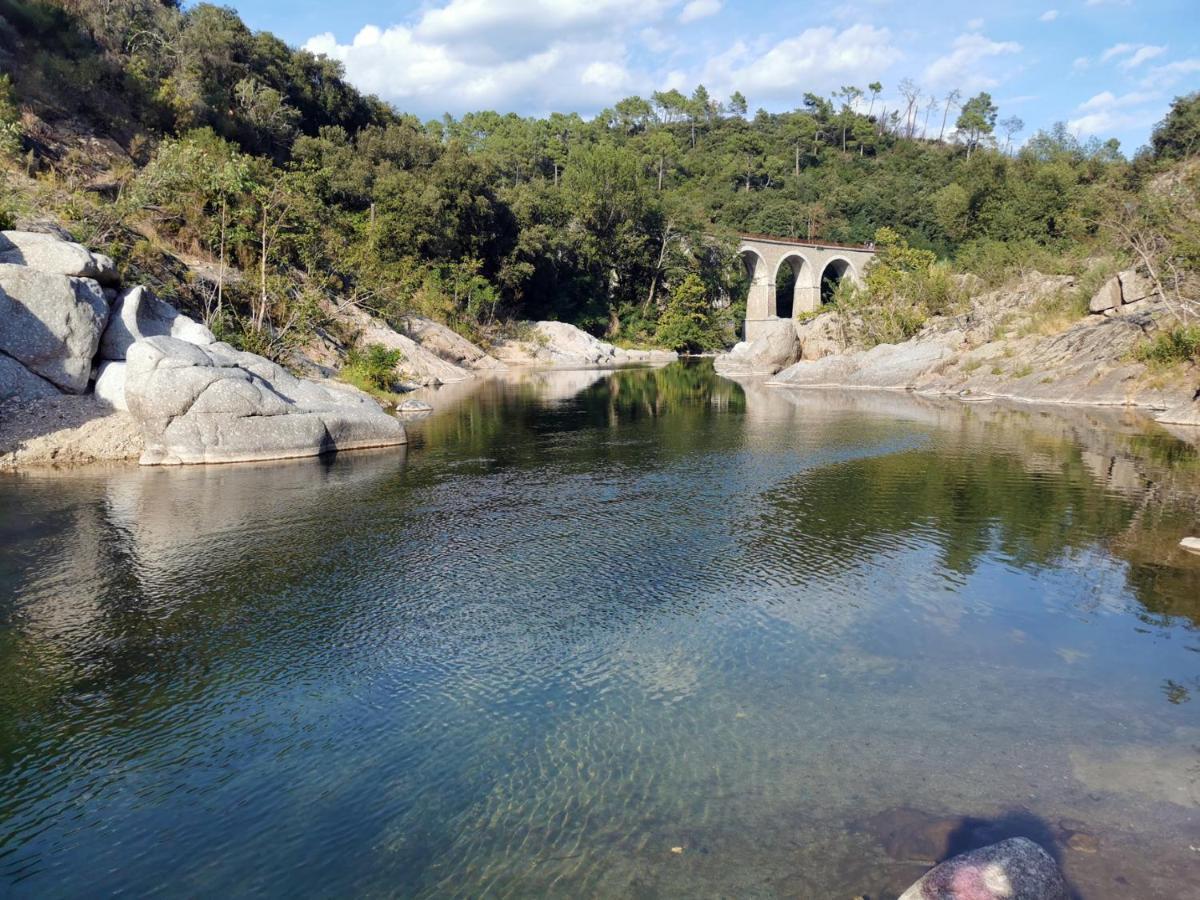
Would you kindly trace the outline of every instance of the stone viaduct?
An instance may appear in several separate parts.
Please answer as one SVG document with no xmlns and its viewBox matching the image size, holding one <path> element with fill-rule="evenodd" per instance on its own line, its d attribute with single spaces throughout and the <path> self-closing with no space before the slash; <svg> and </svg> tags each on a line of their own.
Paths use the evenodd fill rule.
<svg viewBox="0 0 1200 900">
<path fill-rule="evenodd" d="M 798 313 L 815 311 L 824 303 L 829 301 L 838 282 L 847 276 L 860 285 L 867 263 L 875 256 L 871 246 L 851 246 L 750 234 L 742 234 L 739 251 L 751 280 L 747 306 L 744 340 L 752 341 L 770 327 L 767 323 L 794 318 Z M 785 266 L 789 269 L 790 296 L 778 296 L 777 285 Z"/>
</svg>

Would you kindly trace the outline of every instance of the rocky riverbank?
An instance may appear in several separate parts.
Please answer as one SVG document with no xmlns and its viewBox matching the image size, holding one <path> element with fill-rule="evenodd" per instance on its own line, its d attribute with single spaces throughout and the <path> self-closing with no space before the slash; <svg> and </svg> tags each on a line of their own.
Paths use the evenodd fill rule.
<svg viewBox="0 0 1200 900">
<path fill-rule="evenodd" d="M 934 318 L 908 342 L 857 349 L 848 346 L 837 313 L 826 313 L 800 323 L 787 323 L 752 344 L 742 344 L 717 362 L 718 371 L 728 375 L 771 375 L 770 385 L 795 388 L 859 388 L 901 390 L 946 395 L 974 401 L 1002 399 L 1026 402 L 1143 407 L 1162 423 L 1200 426 L 1200 370 L 1194 365 L 1159 374 L 1134 358 L 1134 348 L 1165 327 L 1170 315 L 1168 305 L 1136 271 L 1127 271 L 1111 278 L 1090 301 L 1089 313 L 1072 321 L 1051 324 L 1044 313 L 1056 298 L 1075 287 L 1072 277 L 1032 274 L 1008 287 L 976 296 L 964 314 Z"/>
<path fill-rule="evenodd" d="M 607 369 L 633 365 L 663 365 L 678 358 L 671 352 L 623 350 L 561 322 L 523 323 L 514 337 L 498 342 L 489 353 L 442 324 L 414 315 L 405 317 L 398 329 L 354 304 L 325 301 L 323 320 L 313 337 L 291 353 L 287 369 L 263 357 L 234 348 L 143 286 L 124 286 L 113 260 L 53 234 L 12 231 L 0 233 L 0 469 L 135 459 L 146 465 L 241 462 L 297 457 L 334 451 L 401 444 L 406 440 L 403 424 L 366 394 L 336 380 L 349 350 L 377 345 L 401 354 L 394 373 L 400 389 L 449 384 L 519 369 Z"/>
<path fill-rule="evenodd" d="M 147 465 L 249 461 L 315 455 L 331 451 L 403 444 L 407 440 L 402 424 L 368 396 L 348 386 L 297 378 L 266 358 L 235 349 L 140 285 L 124 289 L 111 259 L 53 235 L 8 230 L 0 234 L 0 467 L 127 458 L 135 454 Z"/>
</svg>

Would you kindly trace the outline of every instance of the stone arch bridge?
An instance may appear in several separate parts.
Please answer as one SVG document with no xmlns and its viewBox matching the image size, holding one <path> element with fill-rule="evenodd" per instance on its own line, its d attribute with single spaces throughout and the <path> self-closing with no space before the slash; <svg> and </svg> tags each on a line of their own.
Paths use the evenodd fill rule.
<svg viewBox="0 0 1200 900">
<path fill-rule="evenodd" d="M 744 340 L 751 341 L 772 327 L 769 323 L 792 319 L 799 313 L 815 311 L 830 298 L 838 282 L 847 276 L 860 285 L 867 263 L 875 256 L 872 246 L 855 246 L 742 233 L 738 251 L 747 269 L 751 282 L 747 305 Z M 786 272 L 790 290 L 779 291 L 780 275 Z"/>
</svg>

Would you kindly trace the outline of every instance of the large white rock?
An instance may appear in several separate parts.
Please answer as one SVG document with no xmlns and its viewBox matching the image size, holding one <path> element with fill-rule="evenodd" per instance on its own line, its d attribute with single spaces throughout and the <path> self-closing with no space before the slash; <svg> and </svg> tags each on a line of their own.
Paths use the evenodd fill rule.
<svg viewBox="0 0 1200 900">
<path fill-rule="evenodd" d="M 129 409 L 142 425 L 146 442 L 142 464 L 157 465 L 238 462 L 310 456 L 337 450 L 398 445 L 407 442 L 403 425 L 362 392 L 298 379 L 267 359 L 216 342 L 206 348 L 175 338 L 157 335 L 134 343 L 128 350 L 125 373 L 125 397 Z"/>
<path fill-rule="evenodd" d="M 217 340 L 207 327 L 178 312 L 174 307 L 158 298 L 145 286 L 137 286 L 121 293 L 112 309 L 108 325 L 103 334 L 100 346 L 100 358 L 107 360 L 124 360 L 129 347 L 136 341 L 155 336 L 167 336 L 200 346 L 208 346 Z"/>
<path fill-rule="evenodd" d="M 673 351 L 651 350 L 628 350 L 600 340 L 569 323 L 548 321 L 541 321 L 528 326 L 530 330 L 530 337 L 503 341 L 493 348 L 493 356 L 507 365 L 573 369 L 614 368 L 625 366 L 650 364 L 659 365 L 669 363 L 679 357 Z"/>
<path fill-rule="evenodd" d="M 87 387 L 93 358 L 109 315 L 108 304 L 98 283 L 94 280 L 47 273 L 24 265 L 0 264 L 0 350 L 23 364 L 26 368 L 67 392 L 82 393 Z"/>
<path fill-rule="evenodd" d="M 1089 312 L 1094 313 L 1102 313 L 1108 310 L 1118 308 L 1122 303 L 1122 291 L 1121 282 L 1119 276 L 1115 276 L 1106 281 L 1089 302 Z"/>
<path fill-rule="evenodd" d="M 774 374 L 799 359 L 801 348 L 794 321 L 781 319 L 775 322 L 761 323 L 760 335 L 751 342 L 740 342 L 729 352 L 718 356 L 713 364 L 719 374 L 734 375 Z"/>
<path fill-rule="evenodd" d="M 125 395 L 125 387 L 127 364 L 123 361 L 107 361 L 100 364 L 94 386 L 94 392 L 97 399 L 118 410 L 128 411 L 128 406 Z"/>
<path fill-rule="evenodd" d="M 114 262 L 107 256 L 90 252 L 80 244 L 63 240 L 53 235 L 23 231 L 2 231 L 0 235 L 0 264 L 22 265 L 50 274 L 93 279 L 106 286 L 115 286 L 119 281 Z"/>
<path fill-rule="evenodd" d="M 1121 299 L 1124 304 L 1130 304 L 1154 296 L 1155 292 L 1153 283 L 1149 277 L 1143 275 L 1135 269 L 1121 271 L 1118 275 L 1121 289 Z"/>
<path fill-rule="evenodd" d="M 900 900 L 1068 900 L 1067 886 L 1055 861 L 1037 844 L 1026 838 L 1013 838 L 954 857 L 933 868 L 901 895 Z"/>
</svg>

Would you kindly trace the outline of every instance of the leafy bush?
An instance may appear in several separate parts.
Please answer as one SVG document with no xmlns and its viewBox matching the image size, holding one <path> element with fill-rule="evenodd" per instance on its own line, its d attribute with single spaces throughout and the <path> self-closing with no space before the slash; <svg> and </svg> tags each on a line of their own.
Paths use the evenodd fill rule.
<svg viewBox="0 0 1200 900">
<path fill-rule="evenodd" d="M 1157 334 L 1152 341 L 1139 345 L 1134 352 L 1135 358 L 1144 363 L 1159 366 L 1168 366 L 1186 362 L 1200 362 L 1200 326 L 1180 326 Z"/>
<path fill-rule="evenodd" d="M 882 343 L 897 343 L 911 338 L 923 328 L 930 316 L 952 314 L 961 302 L 947 266 L 937 263 L 934 252 L 912 247 L 894 230 L 886 227 L 876 231 L 877 256 L 868 267 L 862 289 L 846 280 L 840 283 L 833 299 L 849 333 L 860 343 L 870 346 Z"/>
<path fill-rule="evenodd" d="M 8 74 L 0 75 L 0 156 L 11 157 L 17 157 L 21 150 L 21 141 L 22 131 L 20 121 L 20 113 L 14 101 L 12 83 Z"/>
<path fill-rule="evenodd" d="M 391 350 L 376 343 L 363 348 L 355 348 L 350 350 L 340 374 L 341 379 L 369 393 L 385 393 L 390 391 L 395 379 L 394 369 L 403 359 L 403 353 L 398 350 Z"/>
<path fill-rule="evenodd" d="M 704 284 L 696 274 L 689 274 L 671 292 L 669 301 L 658 322 L 655 338 L 659 345 L 674 350 L 692 352 L 713 349 L 720 346 L 719 326 L 714 320 Z"/>
</svg>

